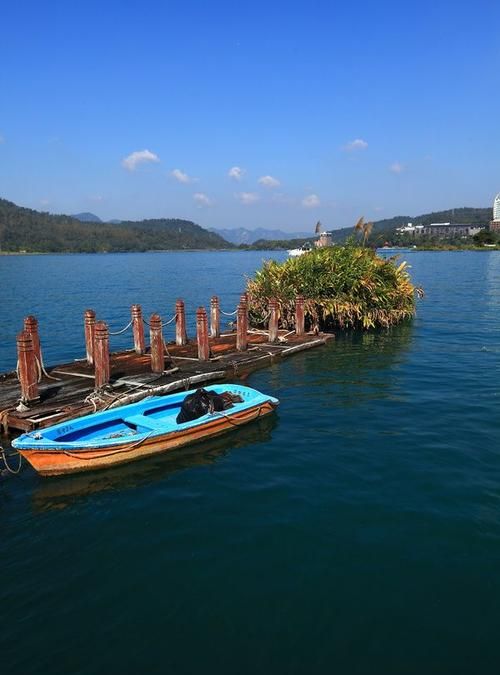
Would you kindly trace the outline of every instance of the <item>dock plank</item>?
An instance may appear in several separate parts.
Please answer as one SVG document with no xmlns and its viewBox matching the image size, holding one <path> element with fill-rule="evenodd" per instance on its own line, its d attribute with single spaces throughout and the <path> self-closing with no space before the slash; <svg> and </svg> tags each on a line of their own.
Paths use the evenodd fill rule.
<svg viewBox="0 0 500 675">
<path fill-rule="evenodd" d="M 44 377 L 39 384 L 40 401 L 27 408 L 19 405 L 20 388 L 15 372 L 0 374 L 0 422 L 12 432 L 28 431 L 80 416 L 107 407 L 115 407 L 151 394 L 178 391 L 211 382 L 244 377 L 253 370 L 264 367 L 275 361 L 304 350 L 321 346 L 334 336 L 327 334 L 306 334 L 299 337 L 284 331 L 279 331 L 277 343 L 269 343 L 265 332 L 248 332 L 248 350 L 236 351 L 236 332 L 226 333 L 209 341 L 211 357 L 209 361 L 199 361 L 196 340 L 181 346 L 171 343 L 166 344 L 165 355 L 165 371 L 159 375 L 151 372 L 149 352 L 140 356 L 132 350 L 110 354 L 110 384 L 103 391 L 95 392 L 93 367 L 88 365 L 85 359 L 55 366 L 47 370 L 50 379 Z"/>
</svg>

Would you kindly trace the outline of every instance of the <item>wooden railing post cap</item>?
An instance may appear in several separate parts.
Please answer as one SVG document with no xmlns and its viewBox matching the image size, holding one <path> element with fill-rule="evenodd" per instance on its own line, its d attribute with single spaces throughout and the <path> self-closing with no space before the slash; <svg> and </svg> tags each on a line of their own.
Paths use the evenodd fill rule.
<svg viewBox="0 0 500 675">
<path fill-rule="evenodd" d="M 38 325 L 38 321 L 35 316 L 32 315 L 28 315 L 24 320 L 24 327 L 27 328 L 35 327 L 35 329 Z"/>
<path fill-rule="evenodd" d="M 22 330 L 17 334 L 16 339 L 18 351 L 22 352 L 31 351 L 33 348 L 33 341 L 31 333 L 26 330 Z"/>
<path fill-rule="evenodd" d="M 103 337 L 107 337 L 109 332 L 108 329 L 107 323 L 101 320 L 96 322 L 95 327 L 95 337 L 96 339 L 100 339 Z"/>
<path fill-rule="evenodd" d="M 140 304 L 133 304 L 131 307 L 131 312 L 133 316 L 143 315 L 142 314 L 142 309 Z"/>
<path fill-rule="evenodd" d="M 84 315 L 85 321 L 91 321 L 95 320 L 96 314 L 94 310 L 92 309 L 87 309 L 86 311 L 85 309 Z"/>
<path fill-rule="evenodd" d="M 161 316 L 157 313 L 153 313 L 150 317 L 150 326 L 154 326 L 156 327 L 161 326 L 162 320 L 161 321 Z"/>
</svg>

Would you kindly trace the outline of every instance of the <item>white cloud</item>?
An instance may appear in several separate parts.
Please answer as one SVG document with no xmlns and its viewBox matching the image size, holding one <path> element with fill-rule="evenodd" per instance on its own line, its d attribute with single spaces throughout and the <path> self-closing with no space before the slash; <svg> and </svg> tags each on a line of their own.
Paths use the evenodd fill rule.
<svg viewBox="0 0 500 675">
<path fill-rule="evenodd" d="M 240 167 L 236 166 L 233 166 L 233 167 L 229 169 L 228 174 L 229 177 L 237 181 L 240 181 L 243 177 L 245 173 L 245 170 Z"/>
<path fill-rule="evenodd" d="M 405 169 L 404 165 L 398 162 L 395 162 L 390 165 L 389 170 L 393 173 L 398 174 L 402 173 Z"/>
<path fill-rule="evenodd" d="M 139 164 L 152 162 L 153 163 L 158 163 L 160 160 L 158 156 L 154 153 L 146 149 L 145 150 L 133 152 L 122 160 L 122 166 L 126 169 L 130 171 L 134 171 Z"/>
<path fill-rule="evenodd" d="M 208 197 L 209 196 L 204 193 L 198 192 L 193 194 L 193 198 L 196 203 L 198 207 L 211 206 L 214 204 L 213 200 Z"/>
<path fill-rule="evenodd" d="M 234 196 L 244 205 L 249 205 L 253 204 L 258 201 L 259 201 L 260 197 L 257 193 L 247 192 L 240 192 Z"/>
<path fill-rule="evenodd" d="M 355 151 L 362 150 L 366 149 L 368 147 L 368 143 L 365 140 L 357 138 L 349 142 L 344 146 L 344 150 L 345 150 L 349 152 Z"/>
<path fill-rule="evenodd" d="M 320 206 L 320 201 L 319 197 L 315 194 L 311 194 L 302 199 L 302 206 L 306 208 L 314 208 Z"/>
<path fill-rule="evenodd" d="M 178 182 L 186 184 L 189 183 L 194 182 L 194 179 L 179 169 L 175 168 L 177 169 L 172 170 L 170 174 L 173 178 L 175 178 Z"/>
<path fill-rule="evenodd" d="M 272 176 L 268 175 L 266 175 L 259 178 L 258 181 L 259 184 L 269 188 L 275 188 L 280 186 L 280 181 Z"/>
</svg>

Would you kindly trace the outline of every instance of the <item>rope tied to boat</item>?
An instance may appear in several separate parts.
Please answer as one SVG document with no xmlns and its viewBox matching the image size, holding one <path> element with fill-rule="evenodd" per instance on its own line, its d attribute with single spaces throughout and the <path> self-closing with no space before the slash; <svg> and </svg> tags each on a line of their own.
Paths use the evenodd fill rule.
<svg viewBox="0 0 500 675">
<path fill-rule="evenodd" d="M 0 446 L 0 455 L 4 463 L 6 469 L 10 474 L 15 475 L 19 474 L 22 464 L 22 455 L 19 453 L 15 453 L 19 456 L 19 461 L 17 469 L 13 469 L 9 464 L 3 446 Z M 8 456 L 13 458 L 14 453 Z"/>
<path fill-rule="evenodd" d="M 249 419 L 238 420 L 235 418 L 233 418 L 221 411 L 214 413 L 214 415 L 221 416 L 225 418 L 228 422 L 234 426 L 238 427 L 255 420 L 260 417 L 262 411 L 263 405 L 257 407 L 256 415 Z"/>
<path fill-rule="evenodd" d="M 94 460 L 103 458 L 114 455 L 119 454 L 127 453 L 139 447 L 155 433 L 155 430 L 152 430 L 142 438 L 135 443 L 131 445 L 129 445 L 125 448 L 121 448 L 104 454 L 101 454 L 97 457 L 86 457 L 84 452 L 80 453 L 72 453 L 68 450 L 64 449 L 62 452 L 67 456 L 77 459 Z M 94 450 L 90 450 L 91 453 L 96 452 L 100 452 L 98 448 Z M 89 453 L 89 450 L 85 451 Z"/>
<path fill-rule="evenodd" d="M 97 408 L 98 404 L 106 405 L 109 402 L 104 399 L 101 393 L 97 391 L 93 391 L 92 393 L 87 396 L 84 400 L 84 404 L 89 404 L 93 405 L 94 413 L 97 412 Z"/>
</svg>

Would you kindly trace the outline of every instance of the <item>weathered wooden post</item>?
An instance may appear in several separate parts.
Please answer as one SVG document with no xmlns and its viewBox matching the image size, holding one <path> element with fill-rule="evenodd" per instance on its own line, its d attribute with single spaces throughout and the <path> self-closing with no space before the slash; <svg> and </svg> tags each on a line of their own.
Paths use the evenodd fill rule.
<svg viewBox="0 0 500 675">
<path fill-rule="evenodd" d="M 247 305 L 240 302 L 237 308 L 237 322 L 236 343 L 236 347 L 238 351 L 246 351 L 248 342 L 247 331 Z"/>
<path fill-rule="evenodd" d="M 239 303 L 245 310 L 244 317 L 245 325 L 244 330 L 246 335 L 248 332 L 248 295 L 245 291 L 240 297 L 240 303 Z"/>
<path fill-rule="evenodd" d="M 279 303 L 275 298 L 271 298 L 268 305 L 270 314 L 268 329 L 269 333 L 269 342 L 273 343 L 278 340 L 278 333 L 279 311 Z"/>
<path fill-rule="evenodd" d="M 95 333 L 96 315 L 95 311 L 91 309 L 87 309 L 84 314 L 85 346 L 86 344 L 86 357 L 88 365 L 93 365 L 94 361 L 94 341 Z"/>
<path fill-rule="evenodd" d="M 21 402 L 25 404 L 33 403 L 39 401 L 38 384 L 38 370 L 35 355 L 32 336 L 28 331 L 24 330 L 17 335 L 18 374 L 21 387 Z"/>
<path fill-rule="evenodd" d="M 24 330 L 30 334 L 32 338 L 33 346 L 33 350 L 35 358 L 38 362 L 37 368 L 41 369 L 42 359 L 41 352 L 41 348 L 39 335 L 38 328 L 38 321 L 35 316 L 30 315 L 24 319 Z"/>
<path fill-rule="evenodd" d="M 131 314 L 134 345 L 134 349 L 137 354 L 144 354 L 146 350 L 145 345 L 144 324 L 142 314 L 142 307 L 138 304 L 131 305 Z"/>
<path fill-rule="evenodd" d="M 298 336 L 303 336 L 305 332 L 305 324 L 304 303 L 305 301 L 303 295 L 299 295 L 296 297 L 295 310 L 295 334 Z"/>
<path fill-rule="evenodd" d="M 109 338 L 109 332 L 107 324 L 103 321 L 99 321 L 95 324 L 94 345 L 95 389 L 98 390 L 109 384 L 110 378 Z"/>
<path fill-rule="evenodd" d="M 164 369 L 164 345 L 162 331 L 162 322 L 161 317 L 155 313 L 150 316 L 150 336 L 151 358 L 151 370 L 155 373 L 162 373 Z"/>
<path fill-rule="evenodd" d="M 208 320 L 206 311 L 204 307 L 198 307 L 196 314 L 197 340 L 198 350 L 198 359 L 202 361 L 208 361 L 210 357 L 210 352 L 208 336 Z"/>
<path fill-rule="evenodd" d="M 218 338 L 220 335 L 220 307 L 219 298 L 216 296 L 212 296 L 210 303 L 210 336 L 213 338 Z"/>
<path fill-rule="evenodd" d="M 186 324 L 185 311 L 185 307 L 184 303 L 182 299 L 178 299 L 176 302 L 175 313 L 176 311 L 176 344 L 183 347 L 187 342 Z"/>
</svg>

